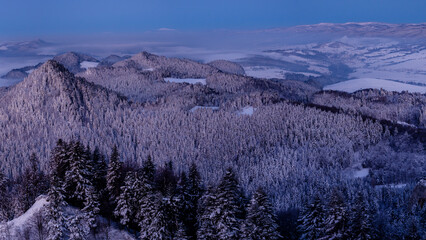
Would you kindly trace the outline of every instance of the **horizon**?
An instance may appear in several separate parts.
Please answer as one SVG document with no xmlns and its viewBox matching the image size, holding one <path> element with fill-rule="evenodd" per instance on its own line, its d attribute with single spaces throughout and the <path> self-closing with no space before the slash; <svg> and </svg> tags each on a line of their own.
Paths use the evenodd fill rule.
<svg viewBox="0 0 426 240">
<path fill-rule="evenodd" d="M 426 23 L 423 9 L 426 9 L 426 2 L 418 0 L 408 2 L 397 0 L 386 1 L 386 5 L 381 1 L 348 1 L 328 0 L 319 2 L 314 0 L 306 0 L 297 2 L 272 0 L 262 3 L 252 0 L 246 1 L 238 0 L 230 2 L 225 0 L 200 2 L 193 0 L 188 0 L 180 2 L 172 2 L 161 0 L 155 2 L 130 0 L 124 4 L 120 4 L 115 0 L 86 2 L 81 0 L 70 2 L 59 2 L 51 0 L 46 0 L 41 3 L 25 0 L 3 2 L 0 12 L 0 35 L 4 38 L 60 36 L 95 34 L 134 34 L 159 31 L 168 31 L 173 30 L 193 32 L 219 30 L 244 31 L 281 28 L 326 23 L 372 22 L 397 24 Z"/>
</svg>

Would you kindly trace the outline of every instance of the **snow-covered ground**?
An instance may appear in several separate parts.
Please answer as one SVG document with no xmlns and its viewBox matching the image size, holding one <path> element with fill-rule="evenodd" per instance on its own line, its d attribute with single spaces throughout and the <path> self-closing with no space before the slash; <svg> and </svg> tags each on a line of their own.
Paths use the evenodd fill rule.
<svg viewBox="0 0 426 240">
<path fill-rule="evenodd" d="M 38 229 L 35 229 L 35 221 L 38 214 L 43 214 L 39 216 L 45 217 L 42 212 L 48 203 L 47 196 L 43 195 L 38 197 L 32 207 L 28 210 L 22 215 L 6 223 L 0 223 L 0 239 L 17 240 L 24 239 L 25 231 L 28 231 L 29 240 L 45 239 L 47 233 L 43 231 L 44 238 L 40 238 Z M 103 235 L 108 235 L 110 239 L 135 240 L 135 238 L 127 232 L 118 228 L 115 223 L 111 223 L 111 226 L 105 228 L 99 231 L 105 231 L 97 234 L 97 239 L 105 239 Z M 72 218 L 77 214 L 81 214 L 80 210 L 76 208 L 67 206 L 64 210 L 64 216 L 67 218 Z M 103 218 L 99 218 L 100 222 L 106 225 L 107 224 L 107 220 Z M 91 240 L 94 238 L 92 236 L 88 236 L 87 240 Z M 44 222 L 44 228 L 46 231 L 46 223 Z M 109 234 L 104 234 L 107 230 Z M 47 220 L 45 219 L 42 220 L 45 221 Z"/>
<path fill-rule="evenodd" d="M 193 107 L 191 110 L 190 108 L 190 112 L 193 112 L 197 110 L 204 109 L 210 109 L 214 111 L 219 110 L 219 107 L 217 106 L 197 106 Z"/>
<path fill-rule="evenodd" d="M 167 82 L 178 83 L 186 83 L 195 84 L 199 83 L 203 85 L 206 85 L 206 79 L 189 78 L 180 79 L 178 78 L 167 78 L 163 79 Z"/>
<path fill-rule="evenodd" d="M 383 89 L 389 91 L 399 91 L 397 92 L 406 91 L 411 92 L 426 93 L 426 87 L 403 83 L 387 80 L 372 78 L 362 78 L 360 79 L 356 79 L 345 81 L 330 85 L 324 87 L 324 90 L 334 90 L 347 92 L 351 93 L 358 90 L 371 88 L 378 89 Z"/>
<path fill-rule="evenodd" d="M 403 183 L 399 183 L 401 184 L 394 184 L 378 185 L 374 187 L 378 189 L 385 188 L 394 188 L 398 189 L 405 188 L 407 184 Z"/>
<path fill-rule="evenodd" d="M 353 174 L 353 178 L 363 178 L 368 176 L 369 174 L 369 168 L 362 168 L 362 169 L 354 171 Z"/>
<path fill-rule="evenodd" d="M 97 62 L 84 61 L 80 63 L 80 67 L 84 69 L 93 68 L 97 67 L 99 63 Z"/>
<path fill-rule="evenodd" d="M 253 115 L 253 114 L 256 109 L 254 107 L 250 106 L 247 106 L 245 107 L 236 113 L 239 115 L 246 115 L 250 116 Z"/>
<path fill-rule="evenodd" d="M 320 74 L 307 72 L 300 72 L 290 71 L 280 68 L 264 66 L 256 66 L 254 67 L 244 67 L 245 72 L 247 76 L 249 76 L 259 78 L 263 78 L 270 79 L 274 78 L 281 79 L 285 79 L 285 75 L 286 73 L 290 73 L 301 74 L 307 76 L 311 76 L 315 77 L 320 76 Z M 313 65 L 312 68 L 321 68 L 322 71 L 326 71 L 320 67 L 316 66 Z"/>
</svg>

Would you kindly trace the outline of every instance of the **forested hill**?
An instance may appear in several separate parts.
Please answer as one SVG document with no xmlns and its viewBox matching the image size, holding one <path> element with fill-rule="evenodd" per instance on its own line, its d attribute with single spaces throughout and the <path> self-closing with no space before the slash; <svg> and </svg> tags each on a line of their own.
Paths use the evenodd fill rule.
<svg viewBox="0 0 426 240">
<path fill-rule="evenodd" d="M 357 191 L 367 191 L 373 202 L 380 189 L 391 189 L 395 203 L 404 204 L 416 181 L 426 175 L 424 143 L 407 132 L 380 123 L 379 119 L 397 120 L 404 119 L 416 128 L 424 125 L 424 95 L 417 95 L 388 97 L 393 93 L 376 93 L 384 102 L 376 101 L 373 93 L 364 96 L 355 94 L 342 100 L 331 93 L 318 93 L 319 89 L 302 82 L 292 81 L 280 82 L 224 72 L 213 66 L 182 59 L 168 58 L 142 53 L 111 65 L 87 69 L 76 76 L 56 61 L 48 61 L 33 72 L 20 83 L 0 93 L 0 168 L 10 180 L 17 180 L 31 164 L 29 160 L 31 153 L 37 153 L 41 169 L 47 173 L 49 169 L 48 163 L 57 140 L 78 141 L 92 149 L 98 148 L 103 155 L 109 155 L 112 146 L 116 145 L 122 161 L 132 166 L 140 166 L 150 156 L 157 167 L 171 161 L 177 174 L 188 169 L 195 161 L 206 186 L 219 184 L 229 166 L 233 168 L 241 188 L 248 193 L 253 193 L 261 186 L 269 194 L 275 211 L 290 215 L 312 200 L 318 192 L 325 197 L 331 196 L 335 185 L 344 188 L 345 194 L 352 199 Z M 391 100 L 398 102 L 397 107 L 410 106 L 407 111 L 399 110 L 389 114 L 380 112 L 380 104 L 386 105 L 389 111 L 393 111 Z M 388 187 L 405 183 L 404 192 Z M 330 111 L 317 106 L 335 107 L 343 111 Z M 347 107 L 353 102 L 360 103 L 352 108 Z M 340 99 L 338 103 L 331 101 L 333 97 Z M 392 204 L 386 202 L 384 209 Z"/>
</svg>

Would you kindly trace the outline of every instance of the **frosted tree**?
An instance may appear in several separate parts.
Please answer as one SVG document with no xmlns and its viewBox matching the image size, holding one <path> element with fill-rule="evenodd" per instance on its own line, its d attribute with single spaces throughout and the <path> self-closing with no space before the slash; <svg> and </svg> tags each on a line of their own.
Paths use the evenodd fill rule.
<svg viewBox="0 0 426 240">
<path fill-rule="evenodd" d="M 68 230 L 69 228 L 69 240 L 82 240 L 87 239 L 88 234 L 89 236 L 89 231 L 87 228 L 87 226 L 84 221 L 85 217 L 79 214 L 74 215 L 76 216 L 72 216 L 68 219 L 69 225 Z"/>
<path fill-rule="evenodd" d="M 361 240 L 365 240 L 374 239 L 373 222 L 373 217 L 370 211 L 369 205 L 367 203 L 364 195 L 361 190 L 357 195 L 352 209 L 351 210 L 351 222 L 350 231 L 352 239 Z"/>
<path fill-rule="evenodd" d="M 347 208 L 345 205 L 345 201 L 341 192 L 335 187 L 331 196 L 328 208 L 327 217 L 325 220 L 325 234 L 322 239 L 348 239 L 349 225 L 348 227 L 349 217 L 347 212 Z"/>
<path fill-rule="evenodd" d="M 278 225 L 276 222 L 276 217 L 272 206 L 266 194 L 263 189 L 259 188 L 253 195 L 249 203 L 247 212 L 247 216 L 242 226 L 242 238 L 249 240 L 269 240 L 282 239 L 278 230 Z"/>
<path fill-rule="evenodd" d="M 95 231 L 95 230 L 98 226 L 97 225 L 97 218 L 100 212 L 100 206 L 98 194 L 95 191 L 94 187 L 92 186 L 87 186 L 85 190 L 85 195 L 84 208 L 82 209 L 84 213 L 85 219 L 90 230 Z"/>
<path fill-rule="evenodd" d="M 326 214 L 324 206 L 319 196 L 316 196 L 313 202 L 309 204 L 303 210 L 300 216 L 299 220 L 299 224 L 298 228 L 301 235 L 300 238 L 302 240 L 314 240 L 319 239 L 323 237 L 325 232 L 325 222 Z"/>
<path fill-rule="evenodd" d="M 110 200 L 113 205 L 113 207 L 115 207 L 117 199 L 120 194 L 121 180 L 121 173 L 122 165 L 119 159 L 119 155 L 118 151 L 117 146 L 114 146 L 111 154 L 108 168 L 107 177 L 107 187 L 109 195 Z"/>
<path fill-rule="evenodd" d="M 226 171 L 225 175 L 222 180 L 217 189 L 216 198 L 214 203 L 216 215 L 213 217 L 214 225 L 217 231 L 217 239 L 240 239 L 240 228 L 242 213 L 242 205 L 243 197 L 240 189 L 239 188 L 237 179 L 233 170 L 229 168 Z"/>
<path fill-rule="evenodd" d="M 70 194 L 70 198 L 74 199 L 80 202 L 84 201 L 84 197 L 86 196 L 86 190 L 91 184 L 89 177 L 90 173 L 87 165 L 88 161 L 88 157 L 85 150 L 79 141 L 75 141 L 71 147 L 71 152 L 69 168 L 66 172 L 65 176 L 67 192 Z"/>
<path fill-rule="evenodd" d="M 217 231 L 214 220 L 216 213 L 215 208 L 216 196 L 214 187 L 210 187 L 202 196 L 200 200 L 198 212 L 198 216 L 197 221 L 198 219 L 197 239 L 204 240 L 213 240 L 217 239 Z"/>
<path fill-rule="evenodd" d="M 187 230 L 189 236 L 194 237 L 196 236 L 198 224 L 197 225 L 197 220 L 198 202 L 202 195 L 202 186 L 200 174 L 198 171 L 197 165 L 193 162 L 192 163 L 189 170 L 188 177 L 186 181 L 186 187 L 183 196 L 184 201 L 185 199 L 185 223 Z"/>
<path fill-rule="evenodd" d="M 135 194 L 139 193 L 140 189 L 135 189 L 134 184 L 137 179 L 135 172 L 128 172 L 125 179 L 124 184 L 121 188 L 121 193 L 117 200 L 117 205 L 115 209 L 114 214 L 119 220 L 121 224 L 129 228 L 131 224 L 135 218 L 137 210 L 138 199 L 135 198 Z"/>
<path fill-rule="evenodd" d="M 48 236 L 47 240 L 61 240 L 67 230 L 65 218 L 63 212 L 63 208 L 67 205 L 64 199 L 64 195 L 63 182 L 58 179 L 55 175 L 52 175 L 51 184 L 48 195 L 48 203 L 46 208 L 47 226 Z"/>
<path fill-rule="evenodd" d="M 167 225 L 167 221 L 166 217 L 164 213 L 164 207 L 161 194 L 153 192 L 153 189 L 145 188 L 144 195 L 140 201 L 140 211 L 138 217 L 141 220 L 139 224 L 140 230 L 140 238 L 145 240 L 154 239 L 167 239 L 170 235 Z"/>
<path fill-rule="evenodd" d="M 1 170 L 0 173 L 0 222 L 9 220 L 9 219 L 11 215 L 10 202 L 10 198 L 7 187 L 7 180 L 5 176 Z"/>
</svg>

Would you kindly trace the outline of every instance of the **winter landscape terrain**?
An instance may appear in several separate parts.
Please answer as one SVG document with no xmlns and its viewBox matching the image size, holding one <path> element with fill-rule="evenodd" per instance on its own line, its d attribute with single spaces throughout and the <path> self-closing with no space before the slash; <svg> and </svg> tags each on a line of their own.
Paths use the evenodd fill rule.
<svg viewBox="0 0 426 240">
<path fill-rule="evenodd" d="M 185 34 L 172 31 L 152 33 L 164 40 L 120 43 L 97 42 L 84 44 L 37 40 L 0 43 L 0 239 L 426 239 L 426 24 L 345 23 L 308 25 L 256 31 L 211 33 L 211 41 L 227 35 L 223 48 L 218 48 L 212 43 L 187 44 Z M 237 45 L 233 42 L 242 38 L 251 40 Z"/>
</svg>

